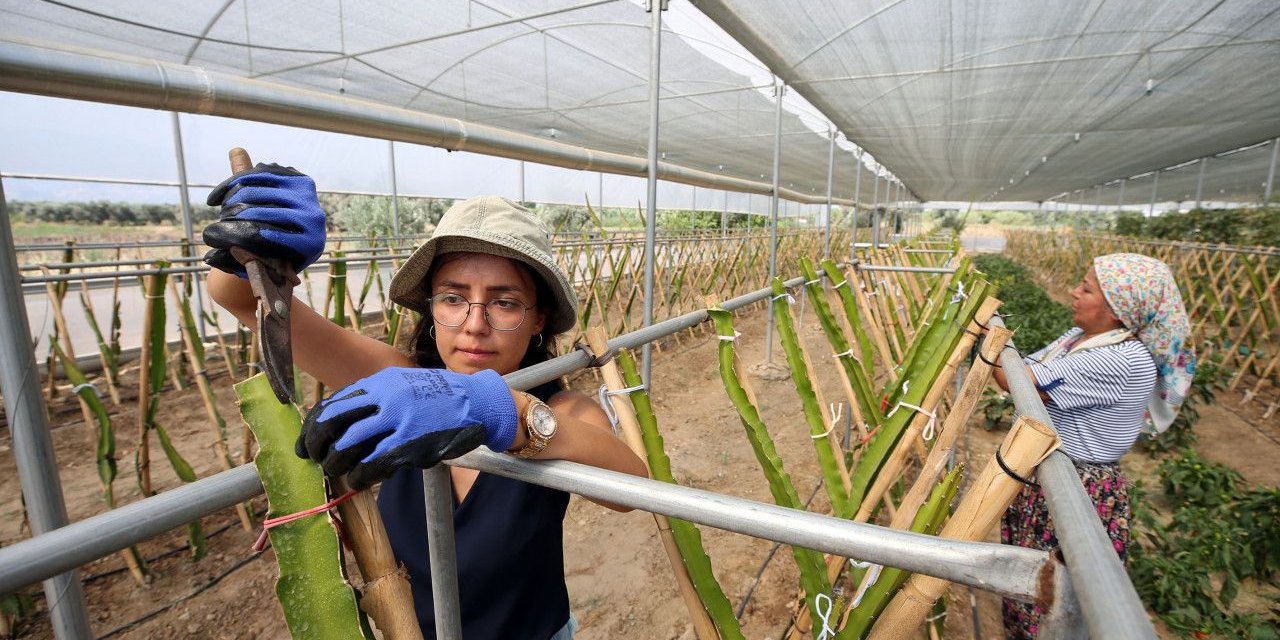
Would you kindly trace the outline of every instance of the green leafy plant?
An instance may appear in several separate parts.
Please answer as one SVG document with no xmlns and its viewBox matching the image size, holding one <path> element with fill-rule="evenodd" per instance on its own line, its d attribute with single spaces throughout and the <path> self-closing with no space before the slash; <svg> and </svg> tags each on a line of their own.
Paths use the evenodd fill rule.
<svg viewBox="0 0 1280 640">
<path fill-rule="evenodd" d="M 992 254 L 984 254 L 974 257 L 974 267 L 985 274 L 998 289 L 996 294 L 1002 301 L 1001 312 L 1006 315 L 1005 324 L 1015 332 L 1015 342 L 1019 350 L 1025 354 L 1033 353 L 1059 336 L 1072 326 L 1071 312 L 1069 308 L 1051 299 L 1042 287 L 1035 283 L 1030 273 L 1021 265 L 1003 256 Z"/>
<path fill-rule="evenodd" d="M 981 413 L 981 425 L 986 431 L 999 430 L 1006 430 L 1012 426 L 1012 418 L 1014 410 L 1014 401 L 1009 394 L 988 389 L 983 394 L 977 408 Z"/>
<path fill-rule="evenodd" d="M 1280 638 L 1280 608 L 1264 614 L 1231 610 L 1242 584 L 1247 579 L 1273 584 L 1280 565 L 1280 490 L 1269 488 L 1240 492 L 1241 476 L 1229 467 L 1203 459 L 1189 450 L 1182 455 L 1163 461 L 1158 470 L 1163 491 L 1175 509 L 1170 521 L 1161 525 L 1158 512 L 1149 506 L 1144 488 L 1137 484 L 1130 493 L 1135 543 L 1130 545 L 1129 572 L 1144 603 L 1180 634 L 1198 637 Z"/>
<path fill-rule="evenodd" d="M 1204 459 L 1193 451 L 1186 451 L 1180 456 L 1168 459 L 1161 463 L 1158 469 L 1164 493 L 1174 501 L 1175 507 L 1187 506 L 1194 507 L 1216 507 L 1231 501 L 1232 495 L 1243 480 L 1239 473 L 1227 466 Z"/>
</svg>

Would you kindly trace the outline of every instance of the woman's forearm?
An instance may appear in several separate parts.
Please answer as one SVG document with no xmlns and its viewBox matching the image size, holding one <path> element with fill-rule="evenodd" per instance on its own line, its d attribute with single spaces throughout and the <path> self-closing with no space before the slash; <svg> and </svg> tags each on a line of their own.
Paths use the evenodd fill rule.
<svg viewBox="0 0 1280 640">
<path fill-rule="evenodd" d="M 242 324 L 250 327 L 255 326 L 256 300 L 248 281 L 217 269 L 211 269 L 207 278 L 207 286 L 210 296 L 214 302 L 231 312 Z"/>
</svg>

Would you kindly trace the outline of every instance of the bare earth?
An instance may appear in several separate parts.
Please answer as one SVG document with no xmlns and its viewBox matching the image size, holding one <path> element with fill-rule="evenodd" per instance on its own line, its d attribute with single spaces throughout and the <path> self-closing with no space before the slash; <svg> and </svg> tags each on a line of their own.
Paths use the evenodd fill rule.
<svg viewBox="0 0 1280 640">
<path fill-rule="evenodd" d="M 82 568 L 94 635 L 121 638 L 288 638 L 273 592 L 275 564 L 271 550 L 256 557 L 248 550 L 257 533 L 243 530 L 232 511 L 203 518 L 205 530 L 211 534 L 208 557 L 192 563 L 185 550 L 185 529 L 140 544 L 152 570 L 148 585 L 135 584 L 116 555 Z M 694 638 L 649 513 L 617 514 L 575 497 L 566 518 L 566 576 L 582 640 Z M 767 487 L 719 379 L 715 363 L 716 340 L 700 333 L 669 341 L 655 357 L 653 376 L 656 408 L 676 478 L 682 485 L 769 502 Z M 787 550 L 782 548 L 760 572 L 773 543 L 703 527 L 703 537 L 722 587 L 736 607 L 755 586 L 741 621 L 747 638 L 778 638 L 788 627 L 798 590 L 797 572 Z M 1252 484 L 1279 485 L 1280 425 L 1263 419 L 1259 403 L 1240 406 L 1238 394 L 1227 394 L 1217 407 L 1205 408 L 1199 428 L 1201 454 L 1237 467 Z M 103 511 L 94 462 L 92 433 L 84 424 L 77 404 L 64 391 L 53 405 L 53 433 L 64 491 L 73 521 Z M 763 415 L 800 495 L 809 496 L 821 476 L 792 382 L 753 379 Z M 162 423 L 201 477 L 217 472 L 209 423 L 194 388 L 163 394 Z M 119 504 L 135 501 L 140 495 L 132 475 L 136 442 L 136 369 L 125 378 L 126 405 L 113 410 L 121 475 L 115 484 Z M 11 544 L 26 536 L 13 457 L 8 445 L 0 445 L 1 544 Z M 840 401 L 840 386 L 828 346 L 810 312 L 801 331 L 828 402 Z M 764 361 L 764 315 L 758 308 L 739 316 L 739 354 L 746 367 Z M 949 594 L 946 638 L 974 638 L 969 589 L 955 586 Z M 221 362 L 211 362 L 220 408 L 233 426 L 233 450 L 240 450 L 239 421 L 227 373 Z M 963 440 L 975 465 L 984 462 L 1004 435 L 974 426 Z M 980 637 L 1001 638 L 997 598 L 977 592 Z M 34 589 L 42 613 L 20 628 L 20 638 L 51 638 L 42 591 Z M 158 489 L 172 488 L 178 483 L 153 440 L 152 467 Z M 1136 452 L 1125 459 L 1130 472 L 1150 473 L 1155 464 Z M 599 384 L 592 373 L 573 379 L 574 386 L 591 394 Z M 810 509 L 826 511 L 825 494 L 819 492 Z M 780 349 L 774 348 L 774 361 L 785 362 Z M 264 498 L 257 498 L 255 508 L 265 510 Z"/>
</svg>

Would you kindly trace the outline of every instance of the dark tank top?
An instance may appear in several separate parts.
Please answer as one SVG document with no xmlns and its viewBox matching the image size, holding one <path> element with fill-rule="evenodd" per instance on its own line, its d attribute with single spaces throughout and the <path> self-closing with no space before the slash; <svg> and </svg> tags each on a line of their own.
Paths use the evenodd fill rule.
<svg viewBox="0 0 1280 640">
<path fill-rule="evenodd" d="M 563 520 L 570 497 L 564 492 L 481 472 L 461 504 L 454 498 L 454 521 L 462 634 L 465 640 L 479 640 L 517 638 L 547 639 L 564 626 L 570 615 L 563 565 Z M 408 570 L 418 620 L 425 638 L 435 638 L 434 615 L 421 469 L 403 469 L 382 483 L 377 502 L 396 557 Z M 531 394 L 545 401 L 562 387 L 556 382 L 530 390 Z"/>
</svg>

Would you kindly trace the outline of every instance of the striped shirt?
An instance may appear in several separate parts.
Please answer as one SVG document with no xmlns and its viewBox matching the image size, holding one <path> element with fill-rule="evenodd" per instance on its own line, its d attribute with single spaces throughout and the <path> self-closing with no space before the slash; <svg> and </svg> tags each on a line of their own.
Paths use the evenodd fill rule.
<svg viewBox="0 0 1280 640">
<path fill-rule="evenodd" d="M 1156 381 L 1156 368 L 1150 353 L 1141 342 L 1132 339 L 1117 344 L 1084 350 L 1043 363 L 1037 360 L 1047 349 L 1025 359 L 1037 381 L 1037 388 L 1050 397 L 1045 405 L 1061 440 L 1063 451 L 1074 460 L 1106 463 L 1118 461 L 1136 441 L 1142 426 L 1147 405 Z M 1068 333 L 1081 333 L 1081 329 L 1073 328 Z"/>
</svg>

